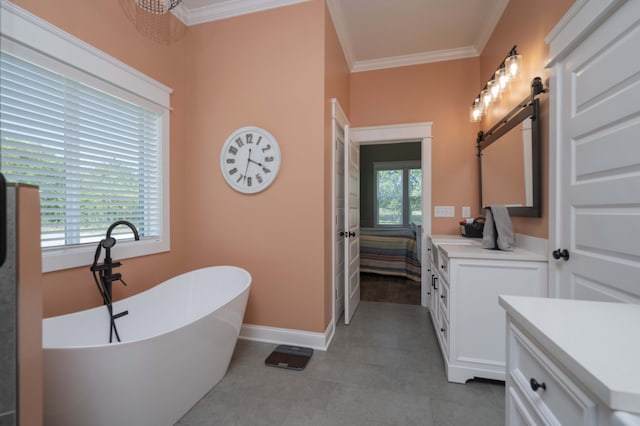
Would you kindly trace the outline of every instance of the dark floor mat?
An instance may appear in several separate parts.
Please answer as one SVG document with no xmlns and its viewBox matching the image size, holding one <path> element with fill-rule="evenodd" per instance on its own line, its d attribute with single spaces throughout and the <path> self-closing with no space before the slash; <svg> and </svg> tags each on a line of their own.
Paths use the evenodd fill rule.
<svg viewBox="0 0 640 426">
<path fill-rule="evenodd" d="M 309 348 L 287 345 L 278 345 L 274 351 L 266 358 L 264 365 L 295 370 L 303 370 L 306 366 L 313 353 L 313 349 Z"/>
</svg>

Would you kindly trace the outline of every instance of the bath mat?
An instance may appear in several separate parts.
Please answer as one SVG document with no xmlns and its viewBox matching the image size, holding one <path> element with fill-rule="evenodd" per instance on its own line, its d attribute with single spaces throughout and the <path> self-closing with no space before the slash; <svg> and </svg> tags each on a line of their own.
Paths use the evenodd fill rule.
<svg viewBox="0 0 640 426">
<path fill-rule="evenodd" d="M 295 370 L 303 370 L 306 366 L 313 353 L 313 349 L 309 348 L 287 345 L 278 345 L 274 351 L 266 358 L 264 365 Z"/>
</svg>

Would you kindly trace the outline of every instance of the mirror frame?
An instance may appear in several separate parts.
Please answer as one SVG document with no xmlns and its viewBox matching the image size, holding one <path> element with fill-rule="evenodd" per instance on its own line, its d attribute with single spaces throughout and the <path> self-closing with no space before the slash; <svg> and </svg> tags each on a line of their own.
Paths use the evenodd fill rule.
<svg viewBox="0 0 640 426">
<path fill-rule="evenodd" d="M 479 187 L 480 205 L 482 209 L 488 208 L 483 203 L 482 192 L 482 151 L 492 144 L 496 142 L 510 130 L 520 124 L 526 119 L 531 118 L 532 144 L 532 206 L 507 207 L 511 216 L 528 217 L 542 217 L 541 198 L 541 139 L 539 112 L 539 100 L 535 97 L 540 93 L 544 92 L 540 78 L 535 78 L 532 84 L 532 94 L 502 119 L 487 132 L 479 131 L 476 143 L 479 168 Z"/>
</svg>

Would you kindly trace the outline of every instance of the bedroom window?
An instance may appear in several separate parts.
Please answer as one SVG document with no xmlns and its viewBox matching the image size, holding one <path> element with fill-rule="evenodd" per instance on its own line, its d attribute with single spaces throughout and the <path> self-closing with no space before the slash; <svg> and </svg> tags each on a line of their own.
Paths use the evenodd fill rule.
<svg viewBox="0 0 640 426">
<path fill-rule="evenodd" d="M 374 201 L 375 226 L 407 226 L 412 223 L 422 224 L 421 193 L 422 172 L 420 162 L 409 161 L 411 162 L 380 162 L 374 164 L 375 184 Z"/>
<path fill-rule="evenodd" d="M 101 240 L 110 224 L 117 220 L 129 220 L 139 229 L 140 241 L 127 243 L 132 234 L 127 231 L 119 238 L 118 258 L 123 259 L 166 251 L 170 248 L 169 225 L 169 96 L 171 89 L 19 8 L 3 3 L 2 14 L 11 24 L 0 28 L 2 47 L 0 54 L 0 169 L 8 181 L 37 185 L 40 193 L 42 266 L 45 272 L 92 264 L 96 242 Z"/>
</svg>

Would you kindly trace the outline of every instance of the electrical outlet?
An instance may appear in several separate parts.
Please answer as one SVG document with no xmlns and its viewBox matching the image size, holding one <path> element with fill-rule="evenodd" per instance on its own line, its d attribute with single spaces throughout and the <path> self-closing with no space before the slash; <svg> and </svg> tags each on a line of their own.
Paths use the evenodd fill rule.
<svg viewBox="0 0 640 426">
<path fill-rule="evenodd" d="M 455 215 L 455 207 L 453 206 L 435 206 L 434 209 L 434 216 L 437 217 L 454 217 Z"/>
<path fill-rule="evenodd" d="M 471 217 L 471 213 L 470 208 L 469 206 L 465 206 L 463 207 L 462 208 L 462 217 L 465 218 L 469 218 Z"/>
</svg>

